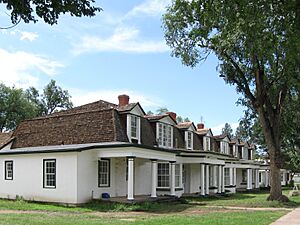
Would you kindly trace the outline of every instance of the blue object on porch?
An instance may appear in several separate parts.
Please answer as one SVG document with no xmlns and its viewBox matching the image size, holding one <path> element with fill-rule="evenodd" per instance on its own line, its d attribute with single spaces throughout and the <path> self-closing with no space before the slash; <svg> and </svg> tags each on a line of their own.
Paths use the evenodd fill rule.
<svg viewBox="0 0 300 225">
<path fill-rule="evenodd" d="M 109 193 L 102 193 L 102 195 L 101 195 L 103 199 L 107 199 L 111 197 L 110 196 Z"/>
</svg>

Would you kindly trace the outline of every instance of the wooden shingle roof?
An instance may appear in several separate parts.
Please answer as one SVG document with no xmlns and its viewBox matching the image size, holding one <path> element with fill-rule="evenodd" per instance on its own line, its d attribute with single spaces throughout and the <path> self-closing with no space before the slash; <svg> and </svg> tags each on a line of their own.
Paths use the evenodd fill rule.
<svg viewBox="0 0 300 225">
<path fill-rule="evenodd" d="M 92 103 L 46 116 L 24 121 L 18 126 L 13 135 L 14 139 L 12 146 L 12 148 L 18 148 L 55 145 L 80 144 L 90 143 L 113 142 L 119 141 L 120 142 L 129 142 L 124 128 L 120 120 L 118 112 L 116 109 L 116 105 L 103 101 L 98 101 L 93 103 Z"/>
<path fill-rule="evenodd" d="M 12 132 L 5 133 L 1 133 L 0 131 L 0 147 L 1 147 L 7 143 L 11 138 L 12 134 Z"/>
</svg>

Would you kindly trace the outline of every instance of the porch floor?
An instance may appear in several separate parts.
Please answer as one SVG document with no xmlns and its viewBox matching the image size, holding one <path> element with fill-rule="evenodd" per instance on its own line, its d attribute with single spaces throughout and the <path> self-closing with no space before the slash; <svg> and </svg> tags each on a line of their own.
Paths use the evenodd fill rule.
<svg viewBox="0 0 300 225">
<path fill-rule="evenodd" d="M 128 200 L 127 197 L 128 196 L 112 197 L 108 199 L 100 199 L 103 201 L 119 203 L 135 203 L 152 202 L 171 202 L 178 201 L 179 198 L 176 196 L 157 196 L 156 198 L 152 198 L 148 195 L 135 195 L 134 198 L 134 200 Z"/>
</svg>

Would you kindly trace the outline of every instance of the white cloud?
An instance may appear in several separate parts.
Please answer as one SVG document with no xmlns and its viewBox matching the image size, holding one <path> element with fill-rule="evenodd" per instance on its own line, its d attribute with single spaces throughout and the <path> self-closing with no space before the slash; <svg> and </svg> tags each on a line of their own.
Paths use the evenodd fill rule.
<svg viewBox="0 0 300 225">
<path fill-rule="evenodd" d="M 157 100 L 153 97 L 142 95 L 134 91 L 128 90 L 111 90 L 91 91 L 77 90 L 71 89 L 70 93 L 72 93 L 72 102 L 73 102 L 75 106 L 77 106 L 89 103 L 100 100 L 103 100 L 117 104 L 118 102 L 118 95 L 122 94 L 126 94 L 130 96 L 130 102 L 139 102 L 142 106 L 143 107 L 157 107 L 160 105 L 158 100 Z"/>
<path fill-rule="evenodd" d="M 88 52 L 100 52 L 113 51 L 117 52 L 138 53 L 156 53 L 165 52 L 169 50 L 167 46 L 164 41 L 154 41 L 140 40 L 139 35 L 139 30 L 133 27 L 118 27 L 110 37 L 106 38 L 97 37 L 93 36 L 86 36 L 81 39 L 80 43 L 76 44 L 73 50 L 73 54 L 77 55 Z"/>
<path fill-rule="evenodd" d="M 21 41 L 26 41 L 26 40 L 31 42 L 37 39 L 40 36 L 35 32 L 22 31 L 20 30 L 17 29 L 13 30 L 9 32 L 5 31 L 1 33 L 6 34 L 8 34 L 13 36 L 17 36 Z"/>
<path fill-rule="evenodd" d="M 0 49 L 0 66 L 1 70 L 0 77 L 0 82 L 10 86 L 14 85 L 18 87 L 22 87 L 25 88 L 29 86 L 36 86 L 38 81 L 38 75 L 42 73 L 46 75 L 51 76 L 55 75 L 58 68 L 63 67 L 61 63 L 51 60 L 45 57 L 26 52 L 19 51 L 17 52 L 9 52 L 4 49 Z"/>
<path fill-rule="evenodd" d="M 222 123 L 222 124 L 217 125 L 211 128 L 212 131 L 214 135 L 218 135 L 222 133 L 222 128 L 224 128 L 225 124 L 226 123 Z M 239 123 L 230 123 L 231 129 L 232 127 L 234 134 L 236 129 L 239 125 Z"/>
<path fill-rule="evenodd" d="M 20 39 L 21 40 L 27 40 L 31 42 L 35 40 L 37 38 L 38 38 L 39 35 L 37 33 L 24 31 L 20 31 L 21 36 Z"/>
<path fill-rule="evenodd" d="M 166 8 L 171 2 L 170 0 L 147 0 L 141 4 L 136 6 L 126 14 L 125 18 L 137 16 L 160 16 L 165 12 Z"/>
</svg>

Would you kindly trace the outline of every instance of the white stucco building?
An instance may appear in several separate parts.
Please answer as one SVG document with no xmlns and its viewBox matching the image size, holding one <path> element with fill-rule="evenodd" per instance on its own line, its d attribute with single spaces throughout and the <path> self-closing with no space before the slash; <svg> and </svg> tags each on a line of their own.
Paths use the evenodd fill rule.
<svg viewBox="0 0 300 225">
<path fill-rule="evenodd" d="M 254 146 L 239 140 L 231 140 L 225 135 L 213 136 L 212 130 L 204 128 L 203 123 L 196 126 L 191 122 L 181 123 L 176 123 L 176 114 L 171 112 L 164 115 L 146 115 L 139 103 L 129 103 L 128 95 L 120 95 L 118 105 L 103 101 L 99 101 L 47 116 L 24 121 L 18 127 L 12 135 L 5 135 L 5 139 L 0 140 L 0 167 L 2 171 L 0 175 L 0 198 L 14 199 L 19 196 L 29 200 L 68 203 L 73 204 L 85 203 L 93 199 L 101 199 L 106 192 L 110 197 L 127 196 L 127 200 L 134 200 L 135 195 L 147 195 L 154 198 L 160 195 L 180 196 L 184 194 L 197 194 L 201 195 L 220 194 L 227 192 L 235 192 L 240 189 L 256 189 L 260 186 L 266 186 L 268 168 L 260 163 L 253 160 Z"/>
</svg>

